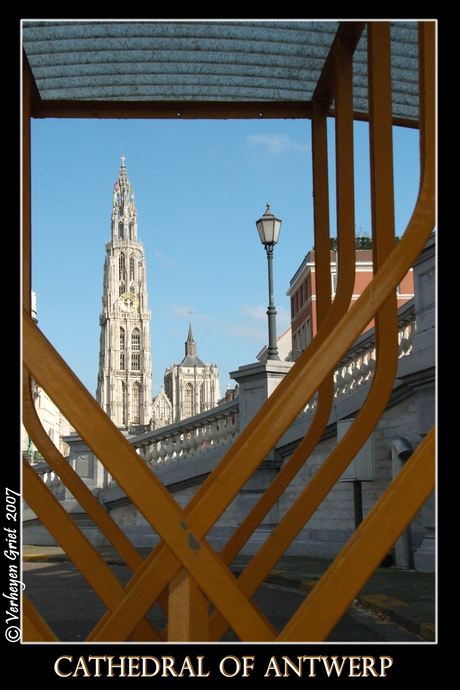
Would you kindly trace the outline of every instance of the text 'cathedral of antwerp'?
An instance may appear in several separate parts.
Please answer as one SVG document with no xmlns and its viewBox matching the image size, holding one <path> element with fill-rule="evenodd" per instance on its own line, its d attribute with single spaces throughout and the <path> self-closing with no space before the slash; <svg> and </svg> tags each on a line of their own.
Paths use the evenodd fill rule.
<svg viewBox="0 0 460 690">
<path fill-rule="evenodd" d="M 150 323 L 151 313 L 148 306 L 146 263 L 142 242 L 138 241 L 138 222 L 133 193 L 123 158 L 118 180 L 114 186 L 111 222 L 111 239 L 106 244 L 106 256 L 104 264 L 99 365 L 96 399 L 117 427 L 128 429 L 135 427 L 158 427 L 192 416 L 217 405 L 220 398 L 219 373 L 215 365 L 204 364 L 198 357 L 187 356 L 191 330 L 191 325 L 186 346 L 186 356 L 179 365 L 175 365 L 165 373 L 165 382 L 170 388 L 172 371 L 174 371 L 174 400 L 170 401 L 164 390 L 152 401 L 152 373 Z"/>
</svg>

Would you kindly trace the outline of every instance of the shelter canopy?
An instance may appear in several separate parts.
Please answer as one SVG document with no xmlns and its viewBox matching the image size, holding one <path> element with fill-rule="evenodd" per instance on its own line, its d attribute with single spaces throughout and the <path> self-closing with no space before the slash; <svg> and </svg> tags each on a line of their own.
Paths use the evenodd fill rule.
<svg viewBox="0 0 460 690">
<path fill-rule="evenodd" d="M 42 101 L 137 102 L 230 103 L 305 104 L 311 101 L 340 25 L 337 21 L 270 20 L 238 21 L 96 20 L 80 21 L 23 20 L 23 47 Z M 402 123 L 415 125 L 418 120 L 417 21 L 394 21 L 391 30 L 392 46 L 393 116 Z M 357 117 L 367 117 L 367 42 L 365 25 L 354 55 L 354 110 Z"/>
</svg>

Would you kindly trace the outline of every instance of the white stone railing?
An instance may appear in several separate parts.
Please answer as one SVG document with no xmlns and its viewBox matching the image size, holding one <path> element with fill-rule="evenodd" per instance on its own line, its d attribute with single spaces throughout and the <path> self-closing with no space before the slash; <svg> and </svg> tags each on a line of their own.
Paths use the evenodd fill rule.
<svg viewBox="0 0 460 690">
<path fill-rule="evenodd" d="M 373 378 L 376 360 L 375 337 L 375 332 L 373 328 L 361 336 L 334 371 L 334 397 L 346 394 L 368 384 Z M 407 308 L 400 308 L 399 315 L 398 345 L 399 349 L 398 357 L 401 358 L 410 354 L 412 350 L 412 342 L 416 329 L 416 323 L 414 306 L 411 302 Z M 305 408 L 305 412 L 315 409 L 317 402 L 317 394 L 314 395 Z"/>
<path fill-rule="evenodd" d="M 143 459 L 152 466 L 156 466 L 181 460 L 206 453 L 213 449 L 223 447 L 231 444 L 239 432 L 239 398 L 183 421 L 128 439 Z M 58 476 L 46 462 L 42 462 L 32 465 L 39 476 L 55 495 L 61 494 L 66 488 Z"/>
<path fill-rule="evenodd" d="M 239 432 L 239 399 L 223 404 L 208 411 L 174 424 L 147 433 L 130 441 L 147 463 L 154 466 L 181 460 L 208 452 L 212 449 L 231 444 Z"/>
<path fill-rule="evenodd" d="M 160 465 L 171 462 L 178 461 L 205 453 L 214 448 L 232 443 L 239 432 L 239 398 L 235 400 L 183 421 L 145 434 L 131 441 L 138 452 L 150 465 Z M 368 384 L 372 379 L 375 367 L 375 330 L 372 328 L 361 336 L 336 369 L 334 373 L 334 396 L 341 396 Z M 415 331 L 415 313 L 412 301 L 399 310 L 399 322 L 398 341 L 400 358 L 409 355 L 412 349 L 412 341 Z M 304 412 L 315 409 L 317 402 L 317 393 L 306 406 Z"/>
<path fill-rule="evenodd" d="M 54 471 L 46 462 L 44 462 L 31 465 L 39 476 L 42 480 L 48 487 L 54 495 L 60 494 L 65 491 L 65 486 L 59 477 Z"/>
</svg>

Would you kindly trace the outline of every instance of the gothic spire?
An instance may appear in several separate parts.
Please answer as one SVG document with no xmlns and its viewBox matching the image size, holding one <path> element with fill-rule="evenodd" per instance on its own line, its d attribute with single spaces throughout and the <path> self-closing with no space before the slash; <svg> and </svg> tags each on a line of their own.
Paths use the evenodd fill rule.
<svg viewBox="0 0 460 690">
<path fill-rule="evenodd" d="M 185 356 L 189 355 L 192 356 L 196 356 L 197 351 L 196 344 L 193 337 L 192 325 L 191 318 L 191 311 L 190 316 L 188 336 L 185 345 Z"/>
<path fill-rule="evenodd" d="M 125 156 L 121 156 L 122 164 L 120 168 L 119 178 L 118 183 L 119 181 L 119 190 L 120 198 L 124 201 L 126 200 L 129 192 L 129 187 L 130 187 L 125 165 Z"/>
<path fill-rule="evenodd" d="M 112 239 L 121 239 L 137 241 L 137 213 L 134 202 L 134 193 L 128 178 L 125 163 L 125 156 L 121 156 L 122 163 L 118 179 L 114 186 L 113 195 L 112 230 Z"/>
</svg>

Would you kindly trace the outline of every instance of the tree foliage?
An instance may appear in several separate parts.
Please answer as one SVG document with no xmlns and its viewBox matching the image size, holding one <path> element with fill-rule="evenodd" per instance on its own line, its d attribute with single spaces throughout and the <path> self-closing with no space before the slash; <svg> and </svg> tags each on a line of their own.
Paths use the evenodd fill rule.
<svg viewBox="0 0 460 690">
<path fill-rule="evenodd" d="M 355 250 L 372 250 L 372 238 L 368 236 L 355 236 Z M 330 238 L 330 249 L 335 252 L 337 248 L 337 238 Z"/>
</svg>

